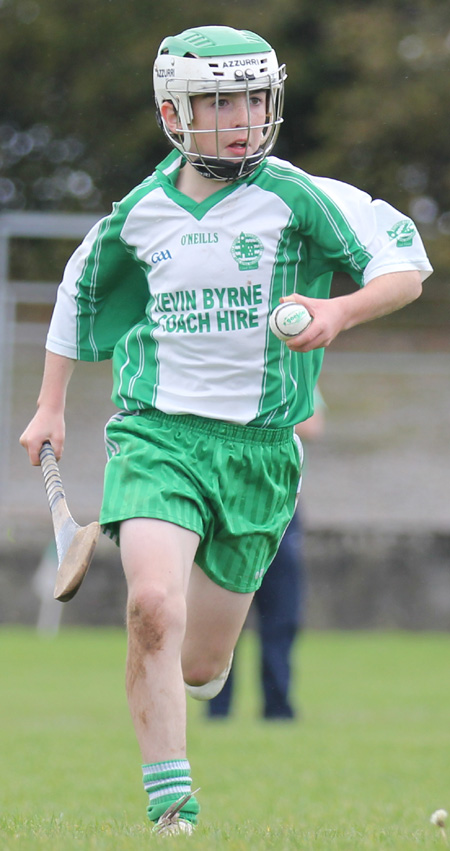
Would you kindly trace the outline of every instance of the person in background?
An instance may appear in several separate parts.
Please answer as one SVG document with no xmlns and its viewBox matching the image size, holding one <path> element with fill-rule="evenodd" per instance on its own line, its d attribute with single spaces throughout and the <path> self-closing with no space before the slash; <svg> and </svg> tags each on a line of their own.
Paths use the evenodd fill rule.
<svg viewBox="0 0 450 851">
<path fill-rule="evenodd" d="M 300 503 L 283 537 L 278 551 L 260 587 L 255 593 L 253 603 L 257 616 L 257 630 L 260 643 L 260 672 L 263 702 L 261 715 L 268 720 L 288 720 L 296 718 L 296 710 L 290 697 L 291 677 L 291 658 L 296 639 L 303 624 L 306 593 L 306 575 L 303 550 L 303 524 Z M 315 413 L 308 419 L 296 426 L 296 434 L 305 442 L 318 439 L 323 433 L 325 422 L 325 404 L 317 387 L 315 397 Z M 207 704 L 207 716 L 212 719 L 228 717 L 231 710 L 235 683 L 233 666 L 221 692 Z"/>
</svg>

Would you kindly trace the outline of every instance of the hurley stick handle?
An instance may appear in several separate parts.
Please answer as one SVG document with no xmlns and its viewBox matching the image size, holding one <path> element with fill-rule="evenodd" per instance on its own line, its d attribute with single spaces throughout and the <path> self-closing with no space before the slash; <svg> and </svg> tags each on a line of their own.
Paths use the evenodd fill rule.
<svg viewBox="0 0 450 851">
<path fill-rule="evenodd" d="M 46 441 L 43 445 L 40 451 L 40 455 L 41 467 L 50 510 L 52 513 L 57 502 L 62 498 L 65 502 L 65 494 L 58 466 L 53 448 L 50 442 Z"/>
</svg>

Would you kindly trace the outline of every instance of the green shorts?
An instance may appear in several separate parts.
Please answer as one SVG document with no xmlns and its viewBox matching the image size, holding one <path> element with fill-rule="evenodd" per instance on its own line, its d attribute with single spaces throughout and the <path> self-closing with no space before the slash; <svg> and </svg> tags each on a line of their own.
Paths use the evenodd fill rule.
<svg viewBox="0 0 450 851">
<path fill-rule="evenodd" d="M 118 413 L 106 425 L 105 437 L 108 460 L 105 472 L 104 496 L 100 519 L 104 532 L 119 543 L 120 521 L 140 517 L 161 519 L 194 531 L 201 537 L 195 561 L 213 581 L 229 590 L 244 593 L 256 590 L 276 553 L 285 530 L 293 515 L 300 476 L 301 449 L 294 439 L 292 428 L 265 429 L 236 425 L 189 415 L 171 415 L 152 409 L 133 414 Z"/>
</svg>

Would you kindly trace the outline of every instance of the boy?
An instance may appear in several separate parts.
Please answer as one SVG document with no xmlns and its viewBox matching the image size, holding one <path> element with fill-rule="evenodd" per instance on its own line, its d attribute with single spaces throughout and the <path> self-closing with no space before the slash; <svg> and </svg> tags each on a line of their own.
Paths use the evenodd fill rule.
<svg viewBox="0 0 450 851">
<path fill-rule="evenodd" d="M 215 696 L 225 681 L 232 653 L 250 604 L 294 511 L 302 452 L 293 439 L 293 426 L 313 414 L 313 393 L 324 350 L 341 331 L 396 310 L 418 297 L 431 268 L 413 223 L 388 205 L 338 181 L 312 177 L 289 164 L 270 156 L 281 120 L 285 72 L 268 43 L 255 34 L 223 27 L 200 27 L 163 40 L 153 70 L 159 122 L 175 150 L 89 233 L 66 267 L 49 332 L 43 381 L 36 414 L 20 439 L 36 466 L 43 441 L 50 440 L 58 458 L 63 450 L 65 394 L 75 360 L 113 358 L 113 398 L 119 410 L 106 427 L 107 462 L 101 520 L 105 532 L 119 541 L 128 591 L 127 697 L 143 761 L 144 785 L 149 795 L 148 815 L 159 833 L 192 833 L 199 807 L 192 789 L 185 737 L 185 687 L 198 698 Z M 302 302 L 314 317 L 309 329 L 286 345 L 269 333 L 267 316 L 282 298 Z M 344 297 L 329 299 L 332 272 L 347 271 L 360 289 Z"/>
</svg>

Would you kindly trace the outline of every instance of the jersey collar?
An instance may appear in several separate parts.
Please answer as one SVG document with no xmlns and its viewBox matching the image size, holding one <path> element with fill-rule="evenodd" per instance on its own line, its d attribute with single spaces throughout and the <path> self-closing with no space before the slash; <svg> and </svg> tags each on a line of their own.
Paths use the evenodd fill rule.
<svg viewBox="0 0 450 851">
<path fill-rule="evenodd" d="M 252 182 L 264 166 L 264 162 L 251 174 L 234 182 L 225 184 L 218 190 L 201 202 L 197 202 L 185 195 L 177 189 L 176 184 L 179 171 L 184 164 L 185 160 L 179 152 L 174 149 L 156 168 L 157 178 L 166 195 L 174 202 L 199 220 L 211 209 L 241 187 Z"/>
</svg>

